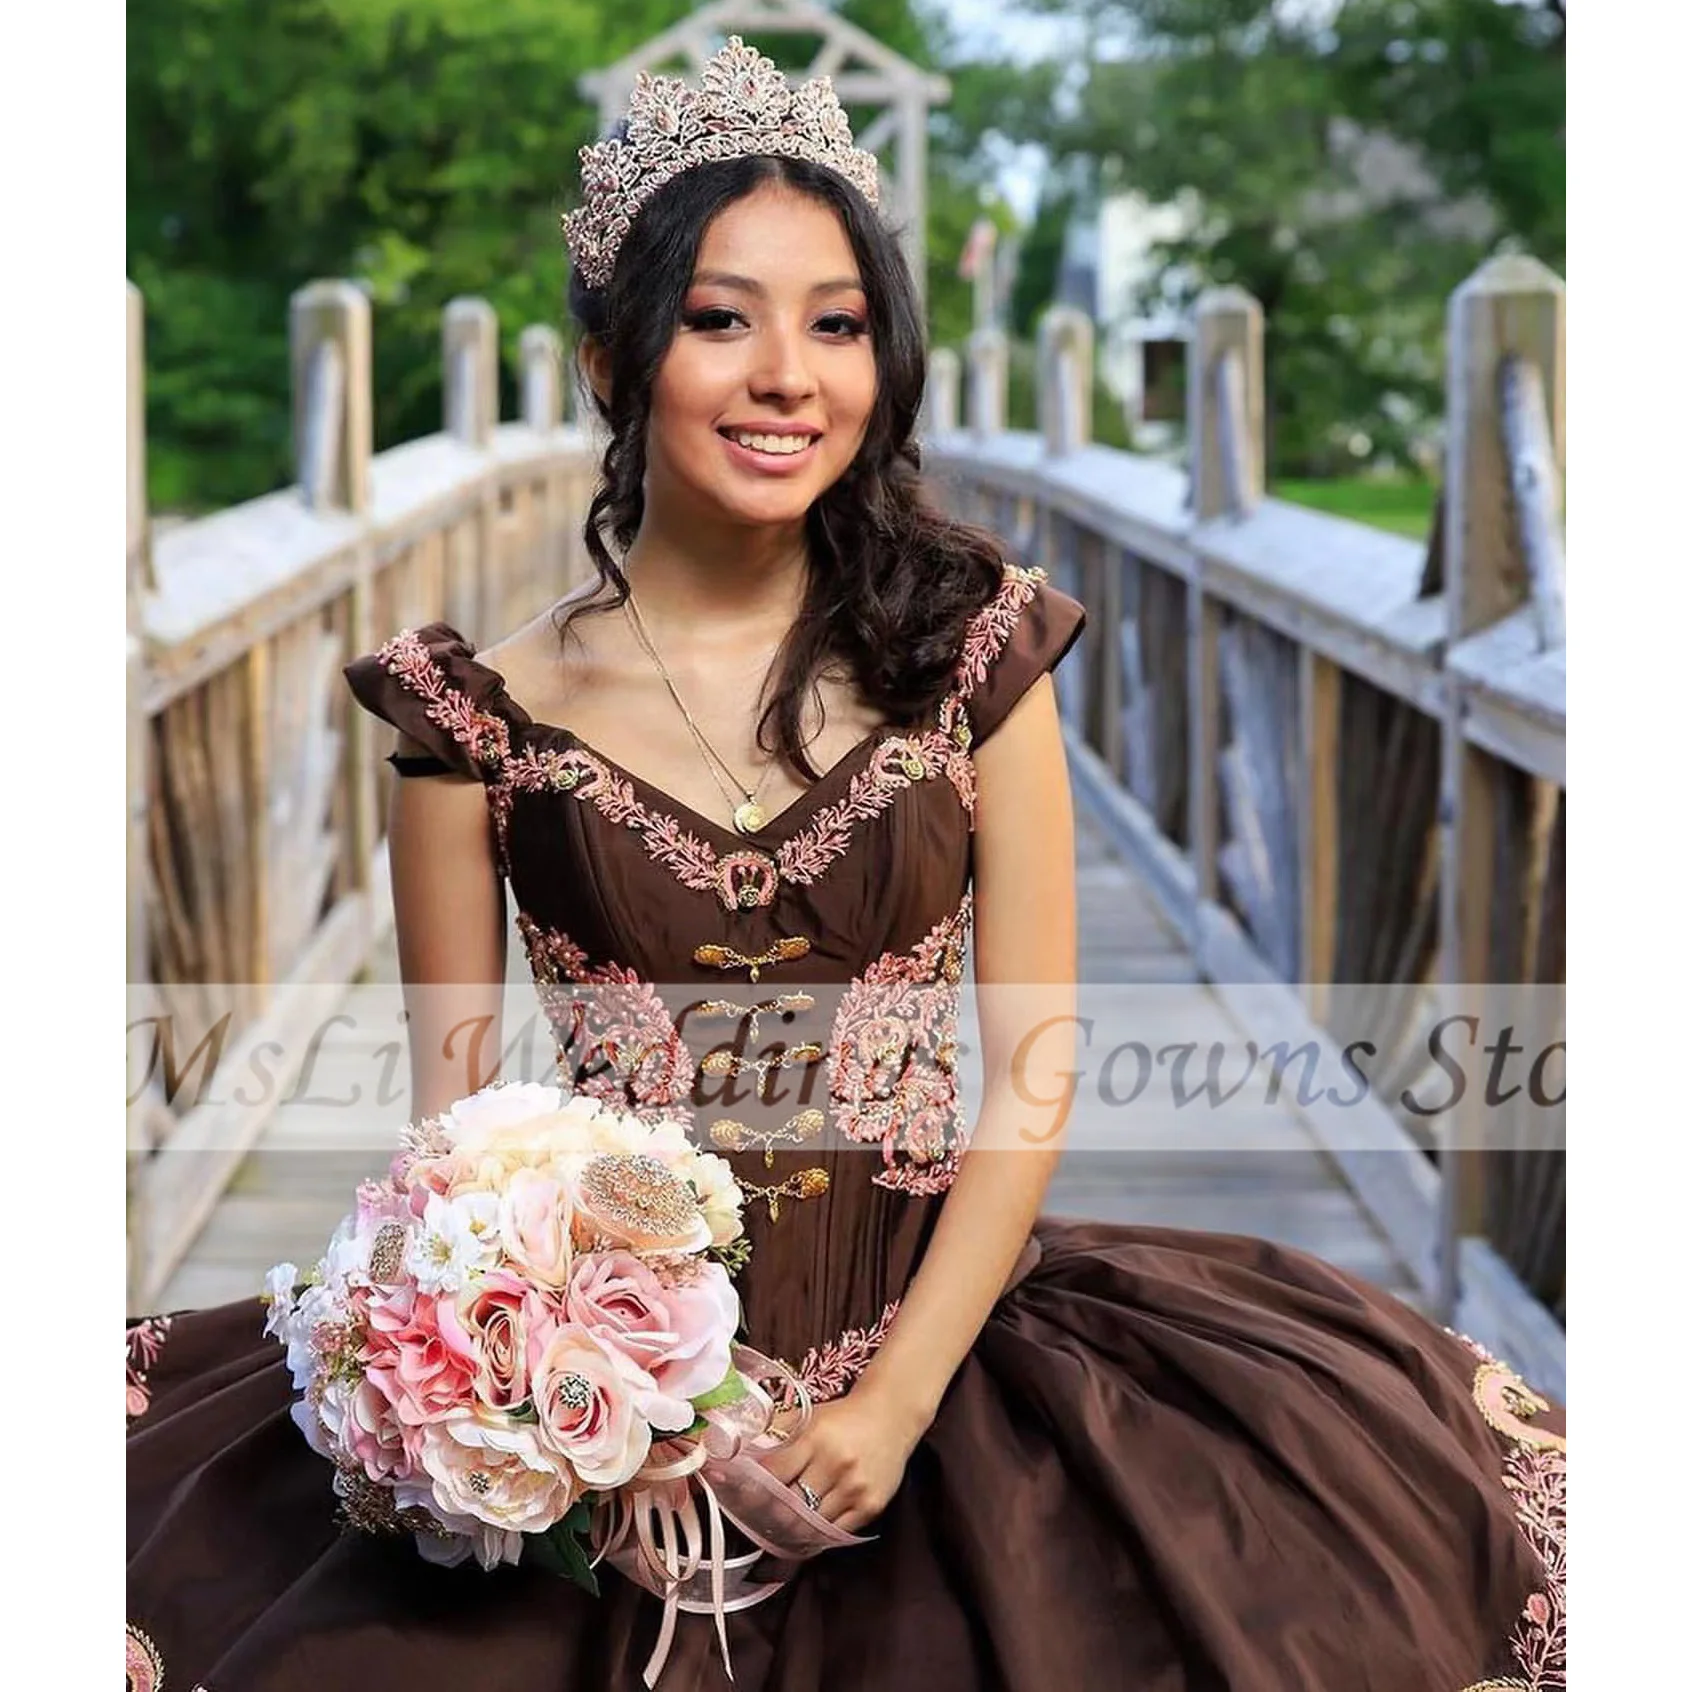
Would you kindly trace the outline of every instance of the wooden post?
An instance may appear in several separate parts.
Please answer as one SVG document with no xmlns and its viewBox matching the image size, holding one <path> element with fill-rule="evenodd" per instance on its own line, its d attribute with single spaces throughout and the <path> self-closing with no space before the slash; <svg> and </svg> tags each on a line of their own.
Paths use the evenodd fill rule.
<svg viewBox="0 0 1692 1692">
<path fill-rule="evenodd" d="M 1220 606 L 1205 593 L 1201 583 L 1195 580 L 1187 584 L 1187 661 L 1189 742 L 1188 797 L 1188 831 L 1194 875 L 1193 931 L 1186 938 L 1197 951 L 1202 933 L 1204 906 L 1217 900 L 1221 824 L 1219 763 L 1221 751 L 1223 707 L 1219 647 L 1222 614 Z"/>
<path fill-rule="evenodd" d="M 563 341 L 558 333 L 546 325 L 529 325 L 519 335 L 522 417 L 528 427 L 540 433 L 551 433 L 562 425 L 563 377 Z M 567 545 L 563 531 L 567 491 L 559 472 L 549 472 L 543 481 L 537 533 L 530 546 L 532 566 L 551 594 L 562 592 L 568 572 Z M 517 614 L 527 619 L 534 607 L 526 603 Z"/>
<path fill-rule="evenodd" d="M 1265 405 L 1262 308 L 1250 294 L 1236 286 L 1207 290 L 1199 300 L 1187 367 L 1188 433 L 1195 521 L 1202 522 L 1222 515 L 1245 516 L 1263 496 L 1265 469 Z"/>
<path fill-rule="evenodd" d="M 1502 381 L 1504 362 L 1516 357 L 1537 369 L 1557 477 L 1565 471 L 1565 286 L 1559 277 L 1527 255 L 1503 255 L 1487 262 L 1453 294 L 1448 311 L 1448 373 L 1445 542 L 1449 636 L 1454 642 L 1495 622 L 1522 603 L 1528 593 L 1527 578 L 1516 528 L 1509 461 L 1505 450 Z"/>
<path fill-rule="evenodd" d="M 1124 723 L 1126 698 L 1123 649 L 1124 613 L 1124 576 L 1129 564 L 1121 548 L 1099 536 L 1093 539 L 1099 566 L 1099 594 L 1097 615 L 1102 629 L 1098 640 L 1100 733 L 1096 749 L 1118 782 L 1124 781 L 1126 766 Z"/>
<path fill-rule="evenodd" d="M 147 751 L 150 728 L 142 702 L 145 678 L 145 651 L 141 618 L 142 595 L 152 586 L 146 485 L 144 321 L 143 297 L 133 283 L 127 283 L 127 375 L 126 756 L 127 835 L 126 842 L 126 972 L 130 1018 L 143 1013 L 145 994 L 138 991 L 151 977 L 148 924 L 149 876 Z M 143 1096 L 127 1110 L 126 1209 L 126 1288 L 129 1313 L 138 1314 L 139 1278 L 146 1255 L 146 1215 L 138 1172 L 151 1144 L 149 1100 Z"/>
<path fill-rule="evenodd" d="M 950 434 L 958 429 L 961 368 L 959 356 L 953 349 L 942 347 L 934 350 L 929 357 L 928 379 L 923 408 L 923 432 L 932 435 Z"/>
<path fill-rule="evenodd" d="M 980 440 L 1003 431 L 1006 425 L 1008 390 L 1008 341 L 1003 331 L 996 329 L 974 331 L 968 343 L 969 374 L 968 401 L 970 428 Z"/>
<path fill-rule="evenodd" d="M 1448 314 L 1448 375 L 1444 551 L 1447 640 L 1452 645 L 1508 616 L 1528 597 L 1528 582 L 1518 535 L 1503 428 L 1501 372 L 1505 360 L 1519 358 L 1537 367 L 1544 395 L 1546 419 L 1559 476 L 1564 458 L 1564 285 L 1547 267 L 1525 255 L 1506 255 L 1490 261 L 1453 293 Z M 1499 963 L 1491 943 L 1493 898 L 1504 819 L 1488 757 L 1469 743 L 1465 730 L 1468 696 L 1460 683 L 1450 680 L 1442 729 L 1440 967 L 1446 1014 L 1487 1014 Z M 1438 1311 L 1444 1321 L 1453 1322 L 1461 1296 L 1462 1240 L 1485 1232 L 1487 1206 L 1484 1089 L 1470 1085 L 1463 1105 L 1439 1119 L 1441 1178 Z"/>
<path fill-rule="evenodd" d="M 925 318 L 927 294 L 926 255 L 927 127 L 929 101 L 921 86 L 910 85 L 898 96 L 897 176 L 904 220 L 901 243 L 914 286 L 919 319 Z"/>
<path fill-rule="evenodd" d="M 1299 968 L 1308 1010 L 1317 1022 L 1324 1018 L 1333 981 L 1339 893 L 1340 830 L 1339 813 L 1341 700 L 1344 675 L 1336 664 L 1301 645 L 1298 654 L 1300 755 L 1297 829 L 1301 910 Z"/>
<path fill-rule="evenodd" d="M 369 297 L 351 282 L 318 280 L 297 292 L 290 301 L 290 336 L 296 469 L 305 498 L 324 507 L 367 517 L 370 508 L 373 419 L 372 331 Z M 354 887 L 369 891 L 379 831 L 375 764 L 377 741 L 375 720 L 365 711 L 348 709 L 341 778 L 345 785 L 350 864 Z M 373 578 L 374 557 L 368 540 L 358 541 L 348 590 L 347 661 L 371 650 L 380 636 L 374 624 Z M 267 670 L 257 659 L 249 677 L 249 708 L 260 711 L 267 690 Z"/>
<path fill-rule="evenodd" d="M 368 296 L 352 282 L 325 280 L 311 283 L 294 293 L 290 302 L 290 360 L 293 396 L 293 434 L 296 480 L 313 508 L 364 514 L 369 509 L 372 438 L 371 319 Z"/>
<path fill-rule="evenodd" d="M 1039 326 L 1036 357 L 1037 393 L 1040 427 L 1048 456 L 1057 456 L 1077 450 L 1091 443 L 1094 354 L 1094 326 L 1089 316 L 1071 307 L 1054 306 L 1043 315 Z"/>
<path fill-rule="evenodd" d="M 470 447 L 489 448 L 498 419 L 498 326 L 496 312 L 487 300 L 462 296 L 449 302 L 443 312 L 443 402 L 445 432 Z"/>
<path fill-rule="evenodd" d="M 522 420 L 530 428 L 548 434 L 562 423 L 562 339 L 556 331 L 544 325 L 530 325 L 523 330 L 519 338 Z"/>
<path fill-rule="evenodd" d="M 481 451 L 490 450 L 498 420 L 498 323 L 492 304 L 479 298 L 462 297 L 449 301 L 443 312 L 443 404 L 445 433 L 466 446 Z M 506 632 L 498 626 L 506 592 L 497 554 L 497 493 L 491 480 L 484 482 L 484 494 L 475 517 L 473 531 L 448 534 L 445 616 L 480 643 L 490 642 Z"/>
</svg>

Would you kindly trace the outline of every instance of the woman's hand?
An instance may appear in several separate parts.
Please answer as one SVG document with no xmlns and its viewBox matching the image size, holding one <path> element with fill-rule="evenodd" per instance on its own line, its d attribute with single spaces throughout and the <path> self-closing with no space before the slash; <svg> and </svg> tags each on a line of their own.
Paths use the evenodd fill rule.
<svg viewBox="0 0 1692 1692">
<path fill-rule="evenodd" d="M 766 1468 L 778 1479 L 792 1486 L 802 1481 L 818 1495 L 818 1513 L 846 1532 L 854 1532 L 880 1515 L 895 1494 L 911 1454 L 927 1425 L 923 1419 L 862 1383 L 844 1397 L 818 1405 L 802 1434 L 763 1460 Z"/>
</svg>

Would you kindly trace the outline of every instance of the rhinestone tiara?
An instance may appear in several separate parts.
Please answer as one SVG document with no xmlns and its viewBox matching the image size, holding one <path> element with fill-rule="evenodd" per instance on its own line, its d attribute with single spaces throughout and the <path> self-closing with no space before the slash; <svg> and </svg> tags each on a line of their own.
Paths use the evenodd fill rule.
<svg viewBox="0 0 1692 1692">
<path fill-rule="evenodd" d="M 692 89 L 680 78 L 639 73 L 630 100 L 626 135 L 581 148 L 583 204 L 561 220 L 573 266 L 588 288 L 602 288 L 610 279 L 620 245 L 645 202 L 676 175 L 701 163 L 746 156 L 779 155 L 829 167 L 859 190 L 873 208 L 880 202 L 875 155 L 855 147 L 849 123 L 827 74 L 792 87 L 775 63 L 733 35 L 704 68 L 699 89 Z"/>
</svg>

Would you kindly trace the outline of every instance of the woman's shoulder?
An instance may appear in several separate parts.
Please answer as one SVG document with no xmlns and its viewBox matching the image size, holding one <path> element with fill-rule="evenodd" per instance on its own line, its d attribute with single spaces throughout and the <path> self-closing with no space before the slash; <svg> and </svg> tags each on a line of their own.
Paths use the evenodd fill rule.
<svg viewBox="0 0 1692 1692">
<path fill-rule="evenodd" d="M 1074 646 L 1086 622 L 1086 611 L 1080 601 L 1052 585 L 1043 566 L 1026 566 L 1006 558 L 998 586 L 966 625 L 958 660 L 955 689 L 967 708 L 973 744 L 979 745 L 1004 719 L 1041 674 L 1053 671 Z"/>
<path fill-rule="evenodd" d="M 478 653 L 478 663 L 502 676 L 509 699 L 525 701 L 531 708 L 543 704 L 559 692 L 568 649 L 560 637 L 563 618 L 596 597 L 596 582 L 575 587 L 547 608 Z M 573 625 L 572 644 L 580 644 L 580 625 Z M 544 719 L 547 711 L 536 709 L 534 713 Z"/>
<path fill-rule="evenodd" d="M 527 725 L 527 715 L 513 698 L 494 649 L 480 650 L 461 630 L 443 620 L 400 629 L 374 650 L 348 663 L 343 673 L 352 695 L 363 708 L 399 731 L 399 751 L 419 773 L 438 773 L 421 767 L 421 759 L 432 759 L 441 772 L 488 780 L 511 754 L 512 732 Z"/>
</svg>

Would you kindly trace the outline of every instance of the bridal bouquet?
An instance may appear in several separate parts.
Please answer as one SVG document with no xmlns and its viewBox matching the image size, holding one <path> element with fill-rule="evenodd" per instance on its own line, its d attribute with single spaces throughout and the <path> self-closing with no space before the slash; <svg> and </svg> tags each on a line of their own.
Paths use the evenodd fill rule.
<svg viewBox="0 0 1692 1692">
<path fill-rule="evenodd" d="M 492 1087 L 409 1129 L 386 1180 L 365 1182 L 314 1271 L 279 1263 L 268 1278 L 266 1331 L 283 1341 L 299 1400 L 291 1413 L 313 1449 L 332 1462 L 343 1513 L 361 1529 L 413 1532 L 422 1555 L 449 1564 L 474 1556 L 484 1568 L 531 1557 L 597 1591 L 593 1565 L 606 1558 L 667 1596 L 701 1565 L 702 1541 L 690 1480 L 769 1436 L 774 1403 L 759 1383 L 770 1361 L 733 1343 L 741 1312 L 729 1271 L 744 1257 L 740 1191 L 725 1160 L 694 1148 L 679 1123 L 646 1121 L 550 1086 L 522 1083 Z M 706 1504 L 719 1571 L 722 1563 L 715 1494 Z"/>
</svg>

